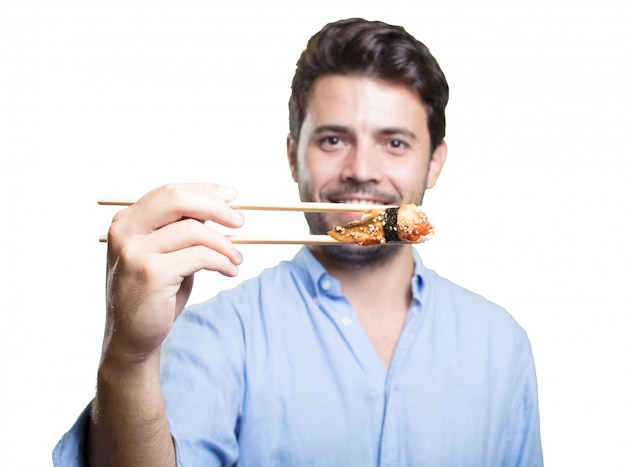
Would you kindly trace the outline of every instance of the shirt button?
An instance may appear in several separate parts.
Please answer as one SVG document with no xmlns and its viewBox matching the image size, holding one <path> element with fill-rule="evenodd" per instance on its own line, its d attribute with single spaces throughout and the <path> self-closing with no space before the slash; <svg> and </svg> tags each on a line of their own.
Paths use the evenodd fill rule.
<svg viewBox="0 0 626 467">
<path fill-rule="evenodd" d="M 351 326 L 352 324 L 352 320 L 350 317 L 346 316 L 344 317 L 343 317 L 341 321 L 344 326 L 347 327 Z"/>
<path fill-rule="evenodd" d="M 320 284 L 322 289 L 326 291 L 328 291 L 331 287 L 331 281 L 328 279 L 323 279 Z"/>
</svg>

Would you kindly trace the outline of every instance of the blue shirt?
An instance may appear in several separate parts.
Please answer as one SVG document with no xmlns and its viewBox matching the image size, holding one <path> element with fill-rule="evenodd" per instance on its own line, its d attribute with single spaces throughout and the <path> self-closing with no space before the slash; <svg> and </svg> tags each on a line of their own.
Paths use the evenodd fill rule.
<svg viewBox="0 0 626 467">
<path fill-rule="evenodd" d="M 179 466 L 233 465 L 246 466 L 542 466 L 534 363 L 527 336 L 505 310 L 425 269 L 414 249 L 415 267 L 409 312 L 388 372 L 381 361 L 348 301 L 340 292 L 340 283 L 328 273 L 305 247 L 291 261 L 283 263 L 205 303 L 189 307 L 180 315 L 162 350 L 162 387 Z M 79 452 L 85 424 L 86 413 L 54 450 L 58 465 L 82 465 Z"/>
</svg>

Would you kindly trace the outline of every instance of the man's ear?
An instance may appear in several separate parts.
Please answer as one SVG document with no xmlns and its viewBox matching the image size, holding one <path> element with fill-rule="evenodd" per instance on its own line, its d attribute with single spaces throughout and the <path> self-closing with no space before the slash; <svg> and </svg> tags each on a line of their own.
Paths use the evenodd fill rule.
<svg viewBox="0 0 626 467">
<path fill-rule="evenodd" d="M 289 134 L 287 137 L 287 152 L 289 165 L 292 177 L 292 178 L 297 184 L 297 144 Z"/>
<path fill-rule="evenodd" d="M 444 164 L 447 157 L 447 144 L 443 140 L 435 149 L 431 157 L 428 170 L 426 188 L 429 189 L 434 187 L 440 174 Z"/>
</svg>

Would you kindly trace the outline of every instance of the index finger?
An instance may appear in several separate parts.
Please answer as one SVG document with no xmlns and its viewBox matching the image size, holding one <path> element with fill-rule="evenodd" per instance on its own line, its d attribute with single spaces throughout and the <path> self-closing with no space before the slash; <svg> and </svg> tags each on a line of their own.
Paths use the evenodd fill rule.
<svg viewBox="0 0 626 467">
<path fill-rule="evenodd" d="M 114 221 L 125 223 L 124 231 L 132 235 L 148 234 L 165 226 L 185 218 L 191 218 L 203 221 L 209 220 L 231 228 L 240 227 L 243 223 L 243 216 L 227 204 L 236 198 L 237 194 L 235 188 L 209 183 L 192 183 L 190 184 L 167 184 L 148 193 L 131 206 L 119 212 Z M 127 222 L 132 216 L 133 222 Z"/>
</svg>

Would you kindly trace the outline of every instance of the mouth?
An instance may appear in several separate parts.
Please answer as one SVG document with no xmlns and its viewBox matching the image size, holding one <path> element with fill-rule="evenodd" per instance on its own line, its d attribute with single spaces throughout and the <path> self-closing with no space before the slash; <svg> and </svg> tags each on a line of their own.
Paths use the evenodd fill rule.
<svg viewBox="0 0 626 467">
<path fill-rule="evenodd" d="M 353 204 L 360 205 L 388 205 L 397 203 L 399 196 L 395 193 L 389 190 L 385 190 L 370 183 L 362 184 L 350 184 L 342 185 L 324 190 L 320 193 L 320 197 L 324 200 L 335 203 Z"/>
<path fill-rule="evenodd" d="M 351 204 L 363 206 L 372 205 L 393 205 L 395 200 L 390 197 L 378 196 L 369 196 L 361 194 L 361 195 L 355 193 L 351 194 L 346 193 L 346 194 L 334 196 L 335 197 L 328 197 L 328 201 L 334 203 Z"/>
<path fill-rule="evenodd" d="M 380 200 L 358 199 L 340 199 L 336 200 L 333 200 L 332 202 L 345 204 L 366 205 L 386 205 L 389 203 L 378 201 Z"/>
</svg>

